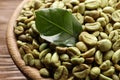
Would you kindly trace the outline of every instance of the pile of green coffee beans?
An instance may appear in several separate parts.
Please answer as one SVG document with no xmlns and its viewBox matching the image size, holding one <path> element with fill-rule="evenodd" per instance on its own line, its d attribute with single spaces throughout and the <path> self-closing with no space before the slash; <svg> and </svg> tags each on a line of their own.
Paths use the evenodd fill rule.
<svg viewBox="0 0 120 80">
<path fill-rule="evenodd" d="M 55 80 L 120 80 L 120 1 L 118 0 L 31 0 L 30 2 L 25 5 L 21 11 L 19 16 L 16 21 L 17 21 L 17 23 L 14 29 L 14 33 L 16 34 L 18 48 L 22 58 L 26 64 L 26 65 L 37 68 L 39 71 L 41 76 L 47 78 L 52 78 Z M 73 13 L 73 14 L 76 18 L 82 25 L 83 31 L 79 36 L 79 42 L 77 42 L 75 47 L 62 47 L 56 46 L 53 44 L 47 42 L 39 37 L 39 32 L 36 30 L 35 25 L 35 13 L 34 15 L 35 10 L 41 9 L 43 8 L 60 8 L 65 9 Z"/>
</svg>

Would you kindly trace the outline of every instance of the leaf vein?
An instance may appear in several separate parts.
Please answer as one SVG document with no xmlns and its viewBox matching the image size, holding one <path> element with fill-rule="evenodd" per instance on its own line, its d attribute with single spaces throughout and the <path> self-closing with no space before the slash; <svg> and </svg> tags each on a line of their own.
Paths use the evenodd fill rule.
<svg viewBox="0 0 120 80">
<path fill-rule="evenodd" d="M 70 31 L 65 30 L 65 29 L 51 21 L 40 15 L 38 16 L 50 23 L 56 26 L 67 33 L 73 36 L 72 32 Z"/>
</svg>

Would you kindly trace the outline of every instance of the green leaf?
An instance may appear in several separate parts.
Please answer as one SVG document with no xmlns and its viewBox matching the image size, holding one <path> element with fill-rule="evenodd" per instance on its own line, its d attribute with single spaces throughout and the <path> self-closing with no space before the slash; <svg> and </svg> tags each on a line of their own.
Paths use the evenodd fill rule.
<svg viewBox="0 0 120 80">
<path fill-rule="evenodd" d="M 80 24 L 74 17 L 72 14 L 73 13 L 71 13 L 66 10 L 57 8 L 51 9 L 52 8 L 48 8 L 46 9 L 42 9 L 38 11 L 35 12 L 36 16 L 36 20 L 35 21 L 37 30 L 40 32 L 40 37 L 50 42 L 55 44 L 56 45 L 70 46 L 74 46 L 77 38 L 82 29 L 81 25 Z"/>
</svg>

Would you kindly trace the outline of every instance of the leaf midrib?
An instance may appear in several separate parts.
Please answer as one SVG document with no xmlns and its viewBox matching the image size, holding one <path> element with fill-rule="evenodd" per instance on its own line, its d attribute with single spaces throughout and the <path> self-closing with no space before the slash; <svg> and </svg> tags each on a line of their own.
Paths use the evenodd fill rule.
<svg viewBox="0 0 120 80">
<path fill-rule="evenodd" d="M 60 26 L 51 21 L 44 17 L 40 15 L 38 15 L 39 17 L 43 19 L 52 24 L 56 26 L 60 29 L 64 31 L 72 36 L 74 36 L 71 31 L 68 31 L 63 28 Z"/>
</svg>

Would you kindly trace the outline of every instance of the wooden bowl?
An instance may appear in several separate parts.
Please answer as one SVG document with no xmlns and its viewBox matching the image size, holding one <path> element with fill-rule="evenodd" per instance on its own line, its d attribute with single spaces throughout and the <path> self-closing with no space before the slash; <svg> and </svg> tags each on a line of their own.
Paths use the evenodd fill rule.
<svg viewBox="0 0 120 80">
<path fill-rule="evenodd" d="M 7 44 L 9 52 L 14 62 L 20 70 L 26 77 L 30 78 L 30 80 L 32 79 L 32 80 L 53 80 L 49 78 L 49 79 L 48 78 L 46 79 L 41 77 L 39 73 L 39 72 L 40 71 L 35 68 L 29 67 L 31 66 L 26 66 L 24 61 L 22 59 L 18 49 L 15 36 L 14 31 L 14 27 L 16 24 L 16 20 L 19 15 L 19 14 L 22 9 L 24 5 L 25 4 L 29 1 L 31 0 L 23 0 L 21 4 L 18 6 L 10 20 L 8 25 L 7 32 Z"/>
</svg>

